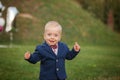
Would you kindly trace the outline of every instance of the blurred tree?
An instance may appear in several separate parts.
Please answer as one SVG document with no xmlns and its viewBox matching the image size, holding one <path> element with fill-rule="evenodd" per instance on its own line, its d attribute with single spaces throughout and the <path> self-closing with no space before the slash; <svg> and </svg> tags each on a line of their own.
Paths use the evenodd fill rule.
<svg viewBox="0 0 120 80">
<path fill-rule="evenodd" d="M 100 21 L 102 21 L 109 26 L 110 26 L 110 28 L 118 32 L 120 32 L 120 0 L 75 0 L 85 9 L 86 9 L 91 12 L 94 13 L 94 16 L 100 19 L 102 20 Z"/>
</svg>

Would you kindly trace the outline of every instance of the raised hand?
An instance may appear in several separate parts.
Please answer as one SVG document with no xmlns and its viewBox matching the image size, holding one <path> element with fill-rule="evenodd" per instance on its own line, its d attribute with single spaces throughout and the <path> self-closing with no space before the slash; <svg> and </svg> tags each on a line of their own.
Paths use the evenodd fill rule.
<svg viewBox="0 0 120 80">
<path fill-rule="evenodd" d="M 29 59 L 31 54 L 30 53 L 28 50 L 24 55 L 25 60 L 26 59 Z"/>
<path fill-rule="evenodd" d="M 74 45 L 74 49 L 77 53 L 80 49 L 80 46 L 76 41 Z"/>
</svg>

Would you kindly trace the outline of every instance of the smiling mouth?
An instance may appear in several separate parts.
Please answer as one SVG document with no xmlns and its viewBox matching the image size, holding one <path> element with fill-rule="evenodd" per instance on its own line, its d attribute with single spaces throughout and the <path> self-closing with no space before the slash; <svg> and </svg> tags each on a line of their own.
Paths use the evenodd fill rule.
<svg viewBox="0 0 120 80">
<path fill-rule="evenodd" d="M 48 41 L 52 43 L 56 41 Z"/>
</svg>

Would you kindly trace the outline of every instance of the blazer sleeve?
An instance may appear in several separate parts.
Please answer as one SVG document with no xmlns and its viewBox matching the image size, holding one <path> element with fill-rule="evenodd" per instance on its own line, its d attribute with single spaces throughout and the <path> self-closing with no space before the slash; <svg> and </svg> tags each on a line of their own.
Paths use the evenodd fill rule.
<svg viewBox="0 0 120 80">
<path fill-rule="evenodd" d="M 66 59 L 69 60 L 71 60 L 77 56 L 77 54 L 81 51 L 76 52 L 72 47 L 72 50 L 67 49 Z"/>
<path fill-rule="evenodd" d="M 33 51 L 33 55 L 32 53 L 29 59 L 26 60 L 29 62 L 34 64 L 39 61 L 40 61 L 41 58 L 39 50 L 40 48 L 41 47 L 37 46 L 34 52 Z"/>
</svg>

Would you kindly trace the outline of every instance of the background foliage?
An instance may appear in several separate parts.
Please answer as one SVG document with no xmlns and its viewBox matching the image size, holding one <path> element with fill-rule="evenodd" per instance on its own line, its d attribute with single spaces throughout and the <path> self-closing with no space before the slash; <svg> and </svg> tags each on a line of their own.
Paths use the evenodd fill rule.
<svg viewBox="0 0 120 80">
<path fill-rule="evenodd" d="M 13 30 L 7 33 L 3 31 L 0 34 L 0 80 L 37 80 L 39 75 L 39 68 L 40 64 L 38 63 L 34 65 L 29 63 L 24 60 L 24 53 L 27 51 L 33 52 L 35 48 L 35 45 L 43 42 L 43 36 L 44 26 L 47 21 L 51 20 L 55 20 L 59 22 L 62 26 L 63 28 L 63 32 L 62 41 L 63 41 L 68 44 L 69 47 L 72 48 L 75 41 L 78 41 L 81 47 L 81 51 L 79 55 L 74 59 L 71 61 L 66 61 L 66 68 L 68 76 L 67 80 L 120 80 L 120 34 L 119 34 L 115 32 L 111 29 L 106 26 L 101 20 L 96 17 L 96 15 L 88 11 L 84 10 L 80 4 L 74 0 L 1 0 L 4 6 L 6 6 L 6 10 L 2 13 L 4 13 L 3 17 L 5 18 L 6 16 L 6 11 L 9 6 L 16 6 L 20 12 L 17 16 L 15 22 L 16 20 L 16 26 L 13 26 Z M 100 17 L 101 12 L 105 12 L 98 7 L 100 4 L 102 9 L 102 3 L 105 0 L 100 0 L 102 2 L 101 3 L 97 4 L 96 3 L 97 7 L 95 7 L 96 12 Z M 13 33 L 13 41 L 10 41 L 9 37 L 11 32 Z M 91 1 L 92 6 L 96 6 L 92 3 L 94 1 Z M 88 8 L 92 11 L 94 11 L 94 9 Z M 91 0 L 83 0 L 88 2 Z M 102 20 L 104 20 L 103 14 L 102 16 Z M 3 44 L 7 44 L 2 47 L 1 46 Z M 97 3 L 98 0 L 93 0 Z M 8 44 L 13 44 L 11 45 Z"/>
<path fill-rule="evenodd" d="M 6 17 L 6 11 L 9 6 L 16 6 L 18 9 L 20 13 L 17 16 L 15 22 L 16 20 L 16 26 L 14 27 L 13 25 L 13 29 L 16 28 L 18 30 L 16 31 L 12 31 L 13 33 L 13 37 L 14 39 L 12 43 L 15 44 L 35 44 L 43 42 L 43 34 L 44 26 L 47 21 L 54 20 L 58 21 L 63 27 L 63 32 L 62 41 L 66 41 L 65 42 L 70 44 L 74 44 L 75 41 L 77 41 L 82 44 L 86 44 L 105 45 L 119 45 L 120 43 L 120 35 L 114 32 L 108 28 L 98 19 L 92 16 L 93 15 L 92 13 L 88 13 L 88 11 L 83 10 L 80 5 L 76 1 L 62 0 L 58 1 L 54 0 L 51 1 L 47 0 L 35 0 L 37 1 L 32 0 L 26 1 L 28 0 L 20 0 L 22 1 L 16 0 L 19 2 L 17 2 L 14 0 L 1 0 L 4 6 L 6 6 L 6 9 L 3 13 L 5 14 L 2 16 Z M 10 33 L 2 32 L 0 34 L 0 44 L 9 44 L 10 42 L 9 35 L 10 37 Z"/>
<path fill-rule="evenodd" d="M 95 15 L 92 15 L 98 18 L 103 22 L 106 24 L 111 24 L 112 23 L 114 25 L 112 29 L 118 32 L 120 32 L 120 8 L 119 3 L 120 5 L 120 0 L 75 0 L 80 3 L 81 6 L 82 4 L 82 7 L 90 12 L 91 12 Z M 112 15 L 111 16 L 113 17 L 113 22 L 109 23 L 108 22 L 110 13 L 111 14 L 110 11 L 112 11 Z"/>
</svg>

